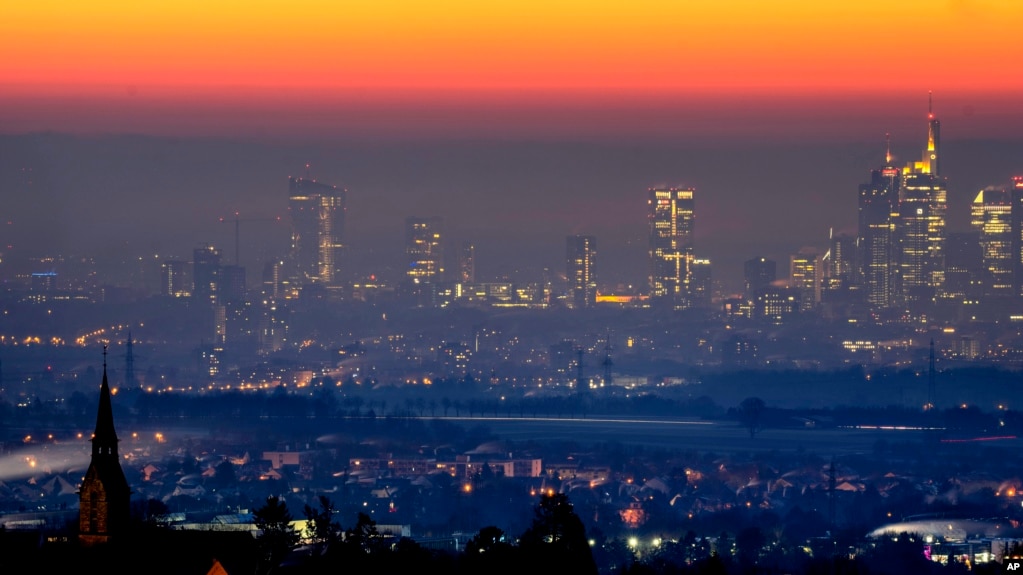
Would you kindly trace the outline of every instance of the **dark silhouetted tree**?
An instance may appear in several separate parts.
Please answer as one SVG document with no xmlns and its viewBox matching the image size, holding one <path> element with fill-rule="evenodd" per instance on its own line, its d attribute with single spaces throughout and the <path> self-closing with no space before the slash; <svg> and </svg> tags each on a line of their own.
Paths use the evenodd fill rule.
<svg viewBox="0 0 1023 575">
<path fill-rule="evenodd" d="M 741 564 L 748 566 L 757 564 L 762 548 L 766 542 L 766 538 L 759 527 L 753 526 L 740 531 L 737 535 L 735 541 L 737 554 Z"/>
<path fill-rule="evenodd" d="M 331 544 L 341 542 L 341 525 L 333 519 L 336 512 L 333 502 L 325 496 L 320 495 L 319 500 L 319 511 L 308 505 L 304 507 L 304 514 L 308 522 L 307 527 L 310 539 L 314 543 Z"/>
<path fill-rule="evenodd" d="M 532 524 L 520 538 L 520 547 L 523 553 L 523 558 L 535 573 L 560 573 L 595 574 L 597 570 L 582 522 L 575 512 L 566 494 L 557 493 L 543 496 L 535 509 L 535 515 Z"/>
<path fill-rule="evenodd" d="M 254 511 L 254 522 L 260 533 L 257 538 L 257 543 L 260 554 L 259 561 L 259 573 L 267 573 L 277 565 L 298 542 L 299 536 L 291 525 L 292 517 L 285 503 L 276 496 L 269 496 L 264 506 Z"/>
<path fill-rule="evenodd" d="M 488 526 L 483 528 L 466 543 L 463 559 L 463 572 L 472 573 L 493 571 L 502 572 L 515 572 L 520 564 L 520 558 L 519 549 L 507 542 L 504 531 L 494 526 Z"/>
<path fill-rule="evenodd" d="M 748 431 L 751 438 L 755 437 L 758 432 L 762 430 L 764 413 L 766 406 L 764 400 L 758 397 L 748 397 L 741 402 L 737 410 L 740 422 Z"/>
<path fill-rule="evenodd" d="M 496 526 L 488 526 L 483 528 L 466 543 L 465 550 L 466 554 L 490 553 L 504 547 L 510 547 L 510 545 L 505 539 L 505 532 Z"/>
<path fill-rule="evenodd" d="M 353 528 L 346 530 L 344 539 L 346 546 L 353 550 L 360 551 L 364 553 L 370 553 L 373 549 L 379 538 L 379 534 L 376 527 L 376 522 L 364 513 L 359 512 L 356 524 Z"/>
</svg>

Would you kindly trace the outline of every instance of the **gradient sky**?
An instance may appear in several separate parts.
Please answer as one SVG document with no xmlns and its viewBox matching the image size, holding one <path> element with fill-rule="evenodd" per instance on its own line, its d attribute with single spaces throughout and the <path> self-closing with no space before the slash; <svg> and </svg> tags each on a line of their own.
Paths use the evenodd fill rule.
<svg viewBox="0 0 1023 575">
<path fill-rule="evenodd" d="M 862 0 L 830 3 L 817 0 L 563 1 L 374 0 L 165 2 L 40 0 L 28 3 L 4 0 L 0 14 L 0 124 L 5 131 L 60 130 L 109 132 L 273 134 L 315 128 L 321 133 L 460 135 L 525 135 L 523 123 L 538 136 L 566 134 L 587 126 L 596 133 L 655 131 L 680 103 L 703 105 L 714 119 L 739 110 L 740 127 L 761 116 L 779 115 L 788 121 L 817 115 L 873 113 L 894 98 L 934 91 L 961 108 L 994 118 L 1012 113 L 1013 97 L 1023 95 L 1023 77 L 1017 70 L 1023 51 L 1015 26 L 1023 19 L 1023 4 L 1013 0 Z M 690 122 L 686 127 L 700 132 L 708 127 Z"/>
<path fill-rule="evenodd" d="M 256 218 L 286 213 L 286 179 L 311 161 L 313 176 L 349 188 L 349 244 L 368 253 L 366 268 L 400 259 L 401 222 L 408 215 L 444 215 L 454 239 L 476 240 L 484 277 L 500 275 L 505 267 L 561 266 L 565 234 L 597 234 L 604 278 L 638 283 L 645 274 L 645 189 L 658 183 L 697 187 L 697 256 L 715 259 L 715 276 L 737 281 L 743 259 L 764 254 L 785 263 L 788 251 L 825 242 L 829 228 L 850 231 L 856 222 L 856 188 L 880 161 L 886 132 L 900 161 L 916 159 L 925 137 L 928 91 L 943 125 L 951 220 L 960 229 L 975 190 L 1023 171 L 1023 44 L 1017 37 L 1023 6 L 1018 0 L 879 1 L 719 0 L 600 2 L 336 0 L 330 1 L 0 1 L 0 214 L 7 223 L 0 240 L 19 249 L 136 249 L 186 257 L 199 242 L 212 241 L 230 251 L 230 235 L 215 220 L 236 210 Z"/>
</svg>

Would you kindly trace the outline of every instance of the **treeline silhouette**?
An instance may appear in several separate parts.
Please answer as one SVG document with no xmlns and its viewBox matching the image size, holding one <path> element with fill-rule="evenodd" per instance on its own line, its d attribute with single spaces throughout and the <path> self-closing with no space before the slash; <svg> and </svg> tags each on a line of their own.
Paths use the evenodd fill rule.
<svg viewBox="0 0 1023 575">
<path fill-rule="evenodd" d="M 484 526 L 456 550 L 453 538 L 418 540 L 382 533 L 372 518 L 360 512 L 344 528 L 330 499 L 321 496 L 318 507 L 306 505 L 302 512 L 309 525 L 301 535 L 292 526 L 293 514 L 282 500 L 271 496 L 254 514 L 258 534 L 222 531 L 192 532 L 170 531 L 154 523 L 137 523 L 132 532 L 101 546 L 79 547 L 73 533 L 41 538 L 38 533 L 0 532 L 0 549 L 6 564 L 48 573 L 90 572 L 94 570 L 110 574 L 146 572 L 154 575 L 192 573 L 316 574 L 344 572 L 389 574 L 414 572 L 461 574 L 502 573 L 606 575 L 737 575 L 785 573 L 795 575 L 953 575 L 1001 573 L 1004 566 L 996 562 L 966 566 L 953 556 L 944 564 L 931 561 L 926 556 L 929 546 L 922 537 L 909 534 L 867 542 L 850 532 L 785 544 L 772 544 L 769 524 L 754 523 L 731 535 L 725 531 L 715 538 L 699 537 L 691 531 L 676 541 L 666 541 L 639 556 L 625 540 L 602 538 L 599 533 L 587 534 L 567 495 L 556 493 L 543 496 L 535 507 L 532 524 L 516 537 L 495 526 Z"/>
<path fill-rule="evenodd" d="M 510 391 L 505 396 L 489 392 L 470 378 L 439 380 L 432 386 L 374 389 L 368 386 L 340 386 L 324 377 L 306 388 L 252 391 L 232 390 L 210 390 L 199 393 L 158 393 L 139 390 L 121 390 L 113 404 L 118 422 L 141 424 L 265 421 L 280 420 L 327 421 L 341 429 L 348 425 L 371 428 L 376 420 L 495 418 L 519 419 L 534 418 L 573 419 L 606 417 L 693 418 L 732 421 L 750 430 L 753 437 L 762 429 L 874 426 L 907 426 L 932 429 L 951 437 L 989 434 L 1008 435 L 1023 434 L 1023 413 L 1005 405 L 985 410 L 974 404 L 932 409 L 892 404 L 870 406 L 842 405 L 814 408 L 795 408 L 773 405 L 768 395 L 750 396 L 729 406 L 720 405 L 706 395 L 692 397 L 682 389 L 659 389 L 642 394 L 592 393 L 528 396 Z M 88 429 L 94 421 L 95 399 L 77 390 L 61 401 L 42 401 L 36 398 L 16 406 L 0 397 L 0 418 L 8 428 Z M 749 405 L 759 406 L 751 420 Z"/>
</svg>

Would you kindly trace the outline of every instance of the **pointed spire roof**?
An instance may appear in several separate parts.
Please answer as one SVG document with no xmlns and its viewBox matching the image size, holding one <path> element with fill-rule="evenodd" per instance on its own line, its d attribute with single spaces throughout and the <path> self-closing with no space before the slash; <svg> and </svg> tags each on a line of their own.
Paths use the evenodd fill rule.
<svg viewBox="0 0 1023 575">
<path fill-rule="evenodd" d="M 94 453 L 98 447 L 112 447 L 115 454 L 118 440 L 116 434 L 113 421 L 113 415 L 111 401 L 111 393 L 108 381 L 106 359 L 106 346 L 104 346 L 104 352 L 103 374 L 96 426 L 92 440 Z"/>
<path fill-rule="evenodd" d="M 935 117 L 933 111 L 933 94 L 929 91 L 928 100 L 928 142 L 927 151 L 932 152 L 936 150 L 936 142 L 937 136 L 935 126 Z"/>
</svg>

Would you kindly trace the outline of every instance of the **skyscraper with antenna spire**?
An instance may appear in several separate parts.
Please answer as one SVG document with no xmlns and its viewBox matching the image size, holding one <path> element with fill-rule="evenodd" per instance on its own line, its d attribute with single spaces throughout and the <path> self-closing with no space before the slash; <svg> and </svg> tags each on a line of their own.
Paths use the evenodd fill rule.
<svg viewBox="0 0 1023 575">
<path fill-rule="evenodd" d="M 923 301 L 943 294 L 945 270 L 945 259 L 947 195 L 946 181 L 940 174 L 940 124 L 933 111 L 933 100 L 929 95 L 928 128 L 928 139 L 921 160 L 907 165 L 903 171 L 902 185 L 899 191 L 899 204 L 896 235 L 898 244 L 898 294 L 904 302 Z"/>
<path fill-rule="evenodd" d="M 858 210 L 858 251 L 859 277 L 865 288 L 867 303 L 876 308 L 887 308 L 893 303 L 896 268 L 894 264 L 896 253 L 895 223 L 898 215 L 897 208 L 902 179 L 900 171 L 892 162 L 890 135 L 886 134 L 885 160 L 883 165 L 871 171 L 871 180 L 859 187 Z"/>
<path fill-rule="evenodd" d="M 935 176 L 940 176 L 940 122 L 935 116 L 933 109 L 933 94 L 929 92 L 928 97 L 928 137 L 927 146 L 924 151 L 920 162 L 915 163 L 914 167 L 916 172 L 932 174 Z"/>
</svg>

